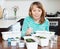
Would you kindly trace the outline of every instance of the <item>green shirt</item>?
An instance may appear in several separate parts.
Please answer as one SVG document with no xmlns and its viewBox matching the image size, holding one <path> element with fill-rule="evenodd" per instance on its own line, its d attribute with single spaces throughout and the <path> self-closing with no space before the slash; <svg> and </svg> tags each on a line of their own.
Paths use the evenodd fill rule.
<svg viewBox="0 0 60 49">
<path fill-rule="evenodd" d="M 42 24 L 40 24 L 36 23 L 32 17 L 29 16 L 25 18 L 23 24 L 22 31 L 21 35 L 22 37 L 26 35 L 26 33 L 27 29 L 31 27 L 33 30 L 32 34 L 33 33 L 36 31 L 49 31 L 49 22 L 47 18 L 45 18 L 45 22 Z"/>
</svg>

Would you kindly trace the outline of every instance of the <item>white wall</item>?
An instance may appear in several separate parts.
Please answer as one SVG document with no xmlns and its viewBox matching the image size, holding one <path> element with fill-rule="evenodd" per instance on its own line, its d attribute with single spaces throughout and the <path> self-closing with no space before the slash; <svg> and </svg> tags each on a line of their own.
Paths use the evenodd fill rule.
<svg viewBox="0 0 60 49">
<path fill-rule="evenodd" d="M 19 7 L 17 14 L 17 16 L 24 17 L 26 17 L 28 14 L 28 10 L 32 2 L 34 1 L 38 1 L 38 0 L 35 0 L 31 1 L 33 0 L 18 0 L 14 1 L 12 0 L 8 1 L 4 0 L 4 5 L 3 6 L 9 10 L 9 15 L 8 13 L 9 16 L 13 15 L 13 11 L 12 7 L 15 5 L 18 5 Z M 60 0 L 39 0 L 40 2 L 42 2 L 46 10 L 46 12 L 51 13 L 51 12 L 54 13 L 58 11 L 60 11 L 60 5 L 59 7 L 60 3 Z"/>
</svg>

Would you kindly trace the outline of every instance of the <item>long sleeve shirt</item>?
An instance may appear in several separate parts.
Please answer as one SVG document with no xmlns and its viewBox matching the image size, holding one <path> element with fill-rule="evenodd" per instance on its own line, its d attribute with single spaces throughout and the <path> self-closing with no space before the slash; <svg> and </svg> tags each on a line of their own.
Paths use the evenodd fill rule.
<svg viewBox="0 0 60 49">
<path fill-rule="evenodd" d="M 33 33 L 36 31 L 49 31 L 49 21 L 46 17 L 44 23 L 42 24 L 36 23 L 32 17 L 29 16 L 25 18 L 23 24 L 22 31 L 21 35 L 22 37 L 26 35 L 26 32 L 29 27 L 33 29 L 33 30 L 32 34 Z"/>
</svg>

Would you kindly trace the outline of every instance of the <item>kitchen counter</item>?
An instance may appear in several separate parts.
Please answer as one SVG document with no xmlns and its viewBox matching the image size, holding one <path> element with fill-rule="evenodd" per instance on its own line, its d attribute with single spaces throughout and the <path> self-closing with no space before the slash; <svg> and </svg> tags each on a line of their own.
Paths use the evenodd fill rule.
<svg viewBox="0 0 60 49">
<path fill-rule="evenodd" d="M 14 24 L 21 19 L 19 18 L 15 18 L 17 19 L 10 20 L 0 19 L 0 28 L 7 28 Z"/>
</svg>

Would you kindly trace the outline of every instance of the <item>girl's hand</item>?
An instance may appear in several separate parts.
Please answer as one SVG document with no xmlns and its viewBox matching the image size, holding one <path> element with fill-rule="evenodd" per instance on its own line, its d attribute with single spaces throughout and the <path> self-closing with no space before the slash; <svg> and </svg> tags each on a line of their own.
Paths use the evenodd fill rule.
<svg viewBox="0 0 60 49">
<path fill-rule="evenodd" d="M 26 34 L 27 35 L 31 35 L 31 34 L 33 30 L 32 28 L 28 28 Z"/>
</svg>

